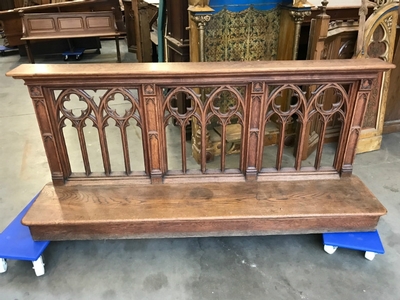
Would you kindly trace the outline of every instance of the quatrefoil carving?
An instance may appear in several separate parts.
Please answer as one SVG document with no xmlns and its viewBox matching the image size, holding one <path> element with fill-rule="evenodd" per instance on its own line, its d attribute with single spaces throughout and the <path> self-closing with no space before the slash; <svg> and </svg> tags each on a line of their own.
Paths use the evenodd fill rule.
<svg viewBox="0 0 400 300">
<path fill-rule="evenodd" d="M 375 30 L 371 38 L 371 41 L 368 47 L 368 51 L 367 52 L 369 57 L 372 58 L 380 58 L 384 60 L 388 59 L 387 58 L 388 48 L 387 35 L 382 25 L 379 25 Z"/>
</svg>

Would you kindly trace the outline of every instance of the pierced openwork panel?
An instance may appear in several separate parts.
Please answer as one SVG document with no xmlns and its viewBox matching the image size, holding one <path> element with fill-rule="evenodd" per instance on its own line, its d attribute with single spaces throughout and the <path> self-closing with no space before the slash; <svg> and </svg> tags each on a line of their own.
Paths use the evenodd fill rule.
<svg viewBox="0 0 400 300">
<path fill-rule="evenodd" d="M 278 9 L 266 11 L 260 11 L 251 7 L 241 12 L 231 12 L 225 9 L 214 15 L 206 26 L 205 43 L 205 55 L 207 61 L 245 61 L 268 60 L 276 59 L 279 36 L 279 26 L 280 14 Z"/>
<path fill-rule="evenodd" d="M 382 25 L 378 25 L 380 26 L 377 26 L 371 37 L 371 39 L 367 49 L 367 53 L 370 58 L 380 58 L 384 60 L 388 60 L 389 46 L 389 36 L 385 33 L 390 29 L 385 29 Z"/>
<path fill-rule="evenodd" d="M 122 174 L 129 175 L 137 174 L 134 170 L 142 170 L 139 174 L 145 170 L 144 165 L 142 145 L 142 133 L 143 123 L 141 111 L 142 110 L 137 88 L 130 89 L 124 88 L 96 89 L 77 89 L 71 88 L 62 90 L 52 90 L 55 108 L 55 116 L 65 155 L 71 158 L 72 164 L 67 160 L 68 168 L 77 175 L 82 171 L 88 176 L 117 176 Z M 129 126 L 134 123 L 137 126 Z"/>
<path fill-rule="evenodd" d="M 385 61 L 388 61 L 390 52 L 390 34 L 391 26 L 387 27 L 390 23 L 383 22 L 382 24 L 377 26 L 373 32 L 370 38 L 370 42 L 367 49 L 367 53 L 368 57 L 373 58 L 379 58 Z M 381 78 L 380 78 L 373 81 L 371 95 L 363 125 L 363 128 L 375 128 L 377 124 L 379 107 L 380 99 L 381 95 L 380 95 L 382 83 Z M 390 16 L 386 19 L 392 19 L 392 16 Z"/>
<path fill-rule="evenodd" d="M 288 84 L 269 86 L 269 95 L 266 101 L 263 116 L 263 129 L 267 130 L 273 123 L 278 127 L 276 145 L 272 145 L 265 141 L 268 135 L 262 134 L 264 141 L 262 145 L 263 153 L 261 165 L 261 173 L 308 171 L 331 170 L 337 169 L 337 158 L 338 152 L 334 145 L 324 144 L 334 128 L 339 134 L 339 141 L 342 137 L 342 129 L 347 116 L 349 101 L 349 84 L 330 83 L 316 86 Z M 310 141 L 310 128 L 315 128 L 315 137 L 316 149 L 314 153 L 303 162 L 303 145 Z M 323 160 L 323 153 L 327 154 Z M 305 92 L 313 90 L 310 94 Z M 315 125 L 311 126 L 314 121 Z"/>
<path fill-rule="evenodd" d="M 276 173 L 294 172 L 339 171 L 341 162 L 338 158 L 344 126 L 349 120 L 348 113 L 350 83 L 330 83 L 317 85 L 281 84 L 269 85 L 263 82 L 252 82 L 245 85 L 171 86 L 147 84 L 137 88 L 73 89 L 52 89 L 57 127 L 60 133 L 60 140 L 66 160 L 65 166 L 72 176 L 98 177 L 148 175 L 152 152 L 162 148 L 165 154 L 157 154 L 160 171 L 166 176 L 212 174 L 229 174 L 244 175 L 246 171 L 246 154 L 254 150 L 248 144 L 255 133 L 260 141 L 256 147 L 262 155 L 258 156 L 257 170 L 261 176 Z M 308 141 L 308 129 L 313 121 L 316 125 L 316 150 L 306 161 L 302 161 L 302 145 Z M 337 131 L 334 147 L 324 144 L 333 127 Z M 183 113 L 176 104 L 180 99 L 187 99 L 191 104 Z M 152 114 L 161 111 L 160 127 L 156 126 L 157 120 Z M 329 154 L 332 159 L 326 159 L 325 154 Z"/>
<path fill-rule="evenodd" d="M 232 124 L 237 132 L 235 139 L 241 143 L 243 142 L 243 127 L 245 119 L 245 99 L 246 87 L 225 85 L 224 86 L 176 87 L 166 88 L 163 105 L 164 117 L 164 127 L 166 131 L 168 166 L 170 173 L 178 169 L 183 173 L 209 172 L 216 173 L 243 172 L 242 165 L 239 155 L 241 147 L 232 142 Z M 184 113 L 180 113 L 176 104 L 177 100 L 182 97 L 189 100 L 191 104 Z M 172 123 L 180 130 L 180 143 L 176 143 L 177 137 L 173 138 L 174 129 L 170 129 L 169 123 Z M 187 131 L 189 124 L 192 128 L 191 146 L 187 141 Z M 180 149 L 181 157 L 173 156 L 171 152 L 176 153 L 176 149 Z M 238 159 L 234 160 L 231 156 L 227 159 L 227 154 L 232 154 Z M 175 149 L 169 146 L 175 140 Z M 178 159 L 180 163 L 176 164 Z"/>
<path fill-rule="evenodd" d="M 279 180 L 290 175 L 293 179 L 316 178 L 336 178 L 344 174 L 351 174 L 355 151 L 373 81 L 382 71 L 393 67 L 380 60 L 372 60 L 367 64 L 359 60 L 338 60 L 333 64 L 327 61 L 307 62 L 302 61 L 282 62 L 140 64 L 133 71 L 130 65 L 116 67 L 116 71 L 108 70 L 98 75 L 95 65 L 83 71 L 77 66 L 48 65 L 44 72 L 41 66 L 29 65 L 26 80 L 34 106 L 54 183 L 61 186 L 67 180 L 108 180 L 109 177 L 157 184 L 165 182 L 210 181 Z M 311 161 L 303 160 L 303 152 L 311 134 L 310 127 L 315 128 L 315 149 Z M 327 150 L 325 141 L 334 136 L 336 147 Z M 183 99 L 191 105 L 184 111 L 178 102 Z M 330 152 L 333 158 L 328 162 L 324 157 Z M 68 71 L 65 76 L 60 76 L 65 67 Z M 32 79 L 32 75 L 40 77 Z"/>
<path fill-rule="evenodd" d="M 364 45 L 366 51 L 359 57 L 378 58 L 388 62 L 392 62 L 395 45 L 397 20 L 398 18 L 398 3 L 391 0 L 377 0 L 374 12 L 368 19 L 365 24 Z M 363 126 L 366 129 L 373 129 L 377 130 L 380 136 L 382 129 L 387 95 L 389 87 L 390 72 L 388 72 L 374 80 Z"/>
</svg>

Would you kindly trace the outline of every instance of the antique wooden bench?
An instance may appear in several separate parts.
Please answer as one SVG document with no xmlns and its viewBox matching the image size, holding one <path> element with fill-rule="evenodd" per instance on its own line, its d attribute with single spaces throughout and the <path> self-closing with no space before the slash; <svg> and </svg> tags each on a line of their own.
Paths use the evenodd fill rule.
<svg viewBox="0 0 400 300">
<path fill-rule="evenodd" d="M 118 62 L 121 62 L 119 42 L 119 33 L 116 28 L 115 20 L 113 11 L 96 11 L 94 12 L 52 13 L 31 13 L 27 14 L 21 13 L 23 28 L 23 36 L 21 40 L 25 41 L 26 50 L 30 62 L 35 63 L 31 49 L 31 42 L 35 41 L 44 40 L 70 38 L 101 37 L 115 37 L 117 57 Z M 71 52 L 75 51 L 70 43 Z"/>
<path fill-rule="evenodd" d="M 35 109 L 53 181 L 45 186 L 23 220 L 35 240 L 108 239 L 125 238 L 223 236 L 337 232 L 373 230 L 386 210 L 378 200 L 352 172 L 356 146 L 371 88 L 372 80 L 394 66 L 380 60 L 299 61 L 139 64 L 31 65 L 21 65 L 6 75 L 25 80 Z M 310 161 L 301 160 L 309 119 L 315 115 L 319 116 L 321 137 L 314 158 Z M 221 126 L 221 155 L 219 161 L 207 162 L 207 125 L 214 120 Z M 324 133 L 330 120 L 338 114 L 343 127 L 331 161 L 325 160 L 329 152 L 324 145 Z M 226 156 L 226 127 L 234 118 L 242 126 L 241 154 Z M 186 143 L 186 127 L 192 118 L 196 118 L 201 138 L 201 164 L 192 161 L 190 145 Z M 295 154 L 285 146 L 285 127 L 292 122 L 298 123 L 298 144 Z M 276 122 L 280 129 L 278 146 L 264 147 L 265 129 L 270 122 Z M 191 98 L 192 106 L 185 114 L 179 114 L 174 100 L 182 93 Z M 220 110 L 219 102 L 222 94 L 236 99 L 227 110 Z M 322 102 L 326 91 L 337 93 L 337 101 L 328 107 Z M 283 95 L 291 94 L 291 101 L 286 111 L 282 109 Z M 309 95 L 303 92 L 312 84 L 316 91 Z"/>
</svg>

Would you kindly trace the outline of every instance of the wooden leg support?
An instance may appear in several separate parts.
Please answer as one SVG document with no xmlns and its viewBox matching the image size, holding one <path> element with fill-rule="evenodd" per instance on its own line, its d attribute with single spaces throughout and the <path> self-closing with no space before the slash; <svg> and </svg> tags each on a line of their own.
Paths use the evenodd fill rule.
<svg viewBox="0 0 400 300">
<path fill-rule="evenodd" d="M 30 42 L 31 41 L 27 40 L 25 46 L 29 62 L 33 64 L 35 63 L 31 49 Z"/>
<path fill-rule="evenodd" d="M 117 59 L 120 64 L 121 62 L 120 48 L 119 43 L 119 36 L 115 36 L 116 47 L 117 53 Z"/>
</svg>

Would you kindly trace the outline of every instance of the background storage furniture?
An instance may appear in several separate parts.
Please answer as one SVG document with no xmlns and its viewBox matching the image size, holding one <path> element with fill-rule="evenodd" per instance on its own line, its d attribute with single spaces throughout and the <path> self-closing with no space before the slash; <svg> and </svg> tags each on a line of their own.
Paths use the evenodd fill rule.
<svg viewBox="0 0 400 300">
<path fill-rule="evenodd" d="M 22 17 L 24 29 L 24 36 L 20 39 L 26 42 L 26 48 L 30 62 L 35 63 L 31 49 L 31 42 L 46 40 L 67 38 L 100 37 L 115 37 L 117 59 L 119 63 L 121 60 L 119 42 L 119 37 L 120 33 L 116 31 L 115 19 L 112 11 L 107 12 L 95 12 L 73 13 L 51 13 L 29 14 L 23 14 Z M 71 51 L 74 51 L 71 45 Z"/>
</svg>

